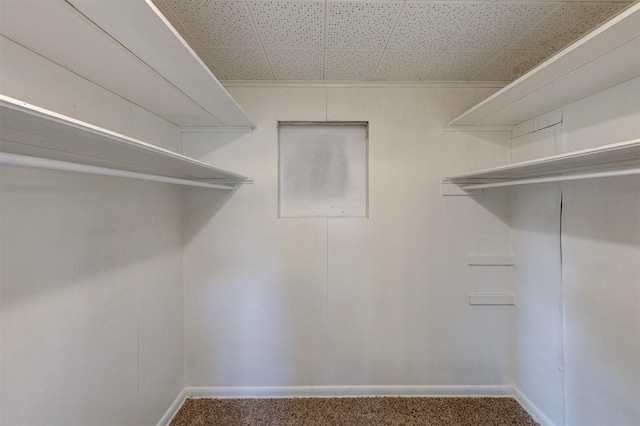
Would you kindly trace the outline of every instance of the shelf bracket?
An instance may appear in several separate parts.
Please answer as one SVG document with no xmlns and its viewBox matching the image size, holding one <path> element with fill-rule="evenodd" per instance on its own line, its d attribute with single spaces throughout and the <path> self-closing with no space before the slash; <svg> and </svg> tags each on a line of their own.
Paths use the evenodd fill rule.
<svg viewBox="0 0 640 426">
<path fill-rule="evenodd" d="M 442 196 L 475 196 L 483 194 L 483 190 L 473 190 L 469 191 L 452 182 L 448 179 L 443 179 L 441 185 L 441 192 Z"/>
</svg>

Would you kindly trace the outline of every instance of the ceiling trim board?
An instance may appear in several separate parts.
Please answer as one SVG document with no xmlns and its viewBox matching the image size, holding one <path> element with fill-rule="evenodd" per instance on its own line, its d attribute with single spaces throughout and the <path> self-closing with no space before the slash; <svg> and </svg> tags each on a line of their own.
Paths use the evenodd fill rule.
<svg viewBox="0 0 640 426">
<path fill-rule="evenodd" d="M 248 127 L 179 127 L 179 131 L 182 133 L 250 133 L 256 128 Z"/>
<path fill-rule="evenodd" d="M 309 87 L 330 88 L 334 87 L 349 88 L 495 88 L 500 89 L 507 86 L 510 82 L 498 81 L 416 81 L 405 82 L 383 81 L 267 81 L 233 80 L 224 80 L 220 82 L 223 87 Z"/>
<path fill-rule="evenodd" d="M 473 125 L 471 126 L 444 126 L 442 131 L 449 132 L 512 132 L 516 126 L 512 126 L 490 125 Z"/>
</svg>

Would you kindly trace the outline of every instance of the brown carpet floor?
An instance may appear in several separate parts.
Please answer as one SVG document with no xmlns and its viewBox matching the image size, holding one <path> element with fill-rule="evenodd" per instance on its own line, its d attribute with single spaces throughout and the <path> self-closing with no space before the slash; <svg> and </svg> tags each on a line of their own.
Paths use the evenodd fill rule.
<svg viewBox="0 0 640 426">
<path fill-rule="evenodd" d="M 446 398 L 403 397 L 361 397 L 357 398 L 284 398 L 262 399 L 187 399 L 169 426 L 218 426 L 253 425 L 290 426 L 307 425 L 311 426 L 338 425 L 353 426 L 386 425 L 475 426 L 479 425 L 504 426 L 533 426 L 537 424 L 514 398 L 462 397 Z"/>
</svg>

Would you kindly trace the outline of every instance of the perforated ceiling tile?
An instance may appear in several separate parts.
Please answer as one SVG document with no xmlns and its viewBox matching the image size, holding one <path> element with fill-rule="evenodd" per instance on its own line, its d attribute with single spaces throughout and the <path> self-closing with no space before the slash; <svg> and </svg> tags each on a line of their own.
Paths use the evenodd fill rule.
<svg viewBox="0 0 640 426">
<path fill-rule="evenodd" d="M 384 54 L 373 79 L 375 80 L 388 81 L 417 81 L 440 55 L 440 51 L 396 50 L 387 50 Z"/>
<path fill-rule="evenodd" d="M 599 0 L 598 3 L 624 3 L 629 4 L 634 1 L 632 0 Z M 509 3 L 518 2 L 532 2 L 532 0 L 495 0 L 493 1 L 500 2 L 511 2 Z M 559 3 L 559 1 L 557 0 L 536 0 L 536 2 L 554 2 Z M 569 2 L 574 2 L 578 3 L 582 0 L 562 0 L 562 2 L 571 3 Z M 413 0 L 408 0 L 411 1 Z"/>
<path fill-rule="evenodd" d="M 153 0 L 154 5 L 157 7 L 160 12 L 164 15 L 174 28 L 192 48 L 198 44 L 196 40 L 187 28 L 179 19 L 165 2 L 164 0 Z"/>
<path fill-rule="evenodd" d="M 451 40 L 472 16 L 482 3 L 478 2 L 465 3 L 459 2 L 440 3 L 436 2 L 407 2 L 401 14 L 387 47 L 389 49 L 408 49 L 431 50 L 444 49 Z"/>
<path fill-rule="evenodd" d="M 322 80 L 323 76 L 323 66 L 324 52 L 320 49 L 316 50 L 298 49 L 271 49 L 267 51 L 267 55 L 275 76 L 276 80 Z"/>
<path fill-rule="evenodd" d="M 199 46 L 195 46 L 197 47 L 192 47 L 195 52 L 208 68 L 211 70 L 218 80 L 226 80 L 226 77 L 215 64 L 208 53 L 207 53 L 206 49 Z"/>
<path fill-rule="evenodd" d="M 498 55 L 500 51 L 473 51 L 469 50 L 455 51 L 447 50 L 437 60 L 432 68 L 431 68 L 422 76 L 422 80 L 431 81 L 463 81 L 468 80 L 483 67 Z"/>
<path fill-rule="evenodd" d="M 259 0 L 248 3 L 262 41 L 266 48 L 284 48 L 288 47 L 303 48 L 324 48 L 324 1 L 291 1 Z"/>
<path fill-rule="evenodd" d="M 325 50 L 325 80 L 335 80 L 366 81 L 371 80 L 383 50 Z"/>
<path fill-rule="evenodd" d="M 528 51 L 504 51 L 495 59 L 471 78 L 471 80 L 478 81 L 511 81 L 522 75 L 537 65 L 552 54 L 552 52 Z"/>
<path fill-rule="evenodd" d="M 247 3 L 243 0 L 167 0 L 170 7 L 191 32 L 198 43 L 207 47 L 259 47 L 260 45 Z"/>
<path fill-rule="evenodd" d="M 554 3 L 484 3 L 477 13 L 448 47 L 448 49 L 478 49 L 487 50 L 502 49 L 510 45 L 544 17 L 559 6 Z"/>
<path fill-rule="evenodd" d="M 630 4 L 624 0 L 603 0 L 596 2 L 586 2 L 553 0 L 215 0 L 152 0 L 219 79 L 304 79 L 349 80 L 444 80 L 449 81 L 480 80 L 510 80 L 546 56 L 540 52 L 552 52 L 561 48 Z M 505 66 L 494 60 L 498 51 L 509 50 L 503 56 Z M 435 60 L 428 51 L 440 51 L 445 52 Z M 236 52 L 213 48 L 236 48 Z"/>
<path fill-rule="evenodd" d="M 332 1 L 327 3 L 326 48 L 369 49 L 381 49 L 385 47 L 404 2 L 400 1 L 390 2 L 356 2 L 352 1 L 346 2 L 338 2 Z"/>
<path fill-rule="evenodd" d="M 629 5 L 626 3 L 571 3 L 563 4 L 512 46 L 513 49 L 548 50 L 558 50 L 605 21 L 614 14 Z"/>
<path fill-rule="evenodd" d="M 241 49 L 214 48 L 206 50 L 216 67 L 220 69 L 229 80 L 271 80 L 274 78 L 266 56 L 262 49 Z"/>
</svg>

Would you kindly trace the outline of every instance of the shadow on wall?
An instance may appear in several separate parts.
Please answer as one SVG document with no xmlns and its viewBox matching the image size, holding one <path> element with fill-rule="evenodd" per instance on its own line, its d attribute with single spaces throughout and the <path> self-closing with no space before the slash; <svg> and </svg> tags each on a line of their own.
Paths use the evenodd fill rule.
<svg viewBox="0 0 640 426">
<path fill-rule="evenodd" d="M 636 176 L 579 180 L 572 182 L 525 185 L 512 188 L 512 209 L 519 205 L 519 197 L 536 197 L 540 203 L 548 203 L 547 207 L 541 206 L 536 210 L 537 214 L 547 214 L 546 222 L 562 222 L 562 236 L 579 238 L 630 246 L 639 246 L 640 239 L 640 181 Z M 557 234 L 559 229 L 553 228 L 539 229 L 534 222 L 514 220 L 513 227 L 524 231 L 545 232 Z M 593 226 L 571 226 L 576 221 L 593 223 Z M 524 214 L 514 210 L 512 215 Z M 482 197 L 477 197 L 480 203 Z"/>
<path fill-rule="evenodd" d="M 640 179 L 634 176 L 597 179 L 593 179 L 564 183 L 563 188 L 564 211 L 562 233 L 566 236 L 636 247 L 640 247 Z"/>
<path fill-rule="evenodd" d="M 310 231 L 304 226 L 287 226 L 275 219 L 268 224 L 245 217 L 237 220 L 223 216 L 256 207 L 253 199 L 241 197 L 240 203 L 252 203 L 245 206 L 234 205 L 233 212 L 219 212 L 232 194 L 213 197 L 200 190 L 189 190 L 185 195 L 185 244 L 186 248 L 185 279 L 185 330 L 187 384 L 191 386 L 246 386 L 281 385 L 316 382 L 313 371 L 318 367 L 309 360 L 325 352 L 318 347 L 324 321 L 324 305 L 315 303 L 327 293 L 323 286 L 327 279 L 317 272 L 326 271 L 326 265 L 319 259 L 311 265 L 304 259 L 310 254 L 286 243 L 292 239 L 290 233 Z M 309 252 L 317 252 L 313 245 L 324 245 L 325 237 L 307 241 Z M 316 226 L 310 224 L 312 232 L 318 230 Z"/>
<path fill-rule="evenodd" d="M 470 198 L 494 217 L 498 219 L 509 226 L 511 222 L 511 216 L 508 204 L 508 189 L 500 188 L 494 189 L 486 189 L 480 194 L 470 194 Z"/>
<path fill-rule="evenodd" d="M 221 190 L 214 190 L 194 187 L 184 188 L 181 196 L 183 245 L 186 245 L 216 214 L 233 196 L 243 186 L 238 186 L 235 190 L 231 191 Z"/>
<path fill-rule="evenodd" d="M 512 224 L 513 230 L 528 231 L 535 233 L 551 235 L 559 240 L 560 221 L 562 212 L 560 207 L 562 194 L 562 187 L 560 183 L 545 183 L 541 184 L 524 185 L 512 187 L 507 189 L 511 190 L 511 207 L 513 219 Z M 531 216 L 536 216 L 536 220 L 528 220 Z M 546 224 L 546 226 L 540 226 L 541 223 Z M 493 189 L 488 189 L 484 191 L 490 191 Z"/>
<path fill-rule="evenodd" d="M 248 133 L 243 132 L 231 133 L 196 133 L 183 133 L 183 148 L 184 154 L 190 157 L 198 159 L 206 158 L 209 159 L 209 155 L 224 148 L 228 145 L 237 141 L 247 135 Z"/>
<path fill-rule="evenodd" d="M 640 343 L 640 223 L 640 180 L 637 176 L 579 181 L 563 184 L 563 213 L 562 228 L 563 268 L 562 281 L 565 304 L 565 347 L 568 397 L 567 418 L 576 424 L 638 424 L 640 417 L 638 402 L 640 394 L 640 360 L 637 349 Z"/>
<path fill-rule="evenodd" d="M 235 190 L 231 191 L 209 189 L 193 187 L 185 187 L 181 193 L 183 242 L 184 246 L 209 222 L 222 207 L 238 191 L 244 187 L 240 184 Z M 224 169 L 230 169 L 225 163 L 226 159 L 224 154 L 216 151 L 222 151 L 230 144 L 238 141 L 248 134 L 243 132 L 233 133 L 196 133 L 183 133 L 183 151 L 187 156 Z M 243 174 L 242 170 L 237 173 Z"/>
<path fill-rule="evenodd" d="M 286 385 L 320 383 L 318 370 L 324 365 L 324 334 L 325 313 L 323 300 L 326 296 L 326 221 L 310 220 L 281 221 L 276 217 L 275 186 L 261 179 L 260 184 L 241 187 L 239 194 L 190 188 L 183 192 L 183 241 L 185 249 L 185 357 L 187 386 L 241 386 Z M 290 244 L 299 239 L 301 244 Z"/>
<path fill-rule="evenodd" d="M 74 173 L 39 170 L 17 167 L 2 167 L 1 195 L 2 265 L 3 293 L 13 289 L 12 300 L 41 296 L 46 291 L 59 292 L 64 286 L 77 285 L 89 282 L 98 284 L 120 279 L 131 280 L 133 285 L 138 278 L 134 270 L 137 266 L 149 260 L 161 258 L 180 249 L 180 212 L 178 190 L 174 185 L 144 182 L 121 178 L 94 176 Z"/>
</svg>

